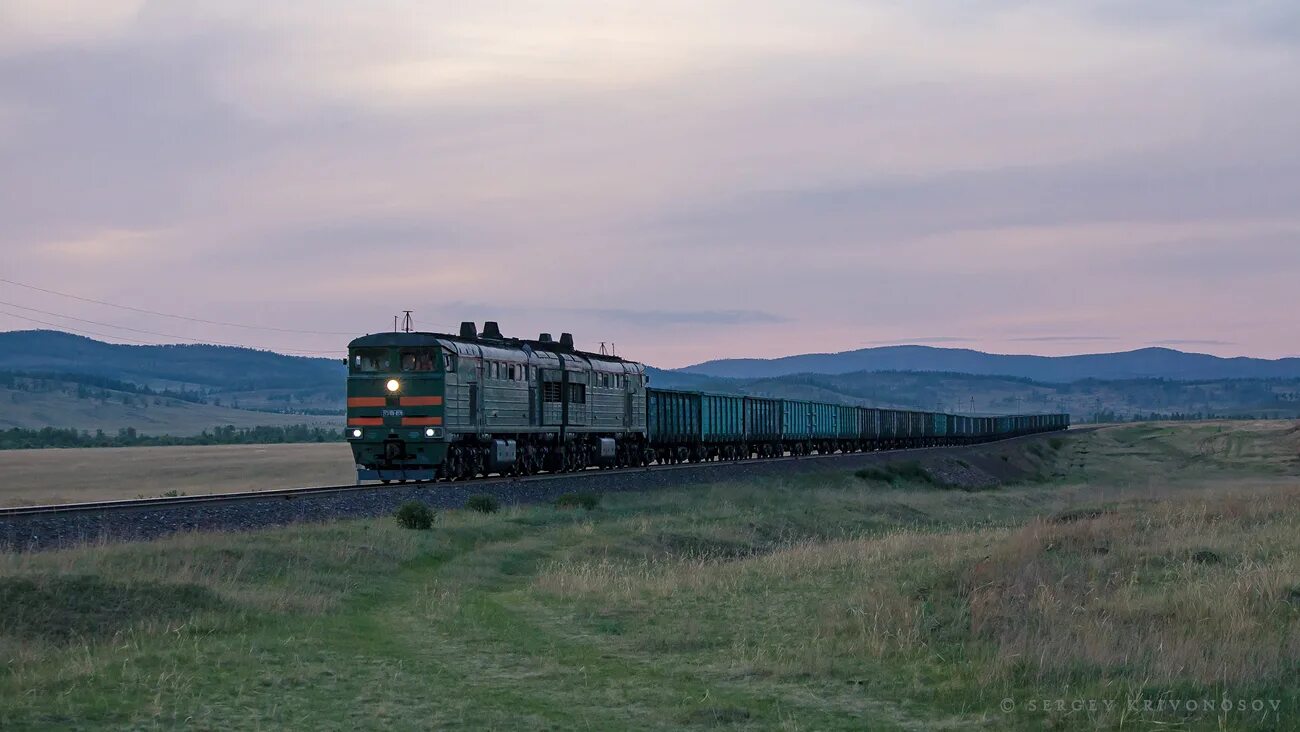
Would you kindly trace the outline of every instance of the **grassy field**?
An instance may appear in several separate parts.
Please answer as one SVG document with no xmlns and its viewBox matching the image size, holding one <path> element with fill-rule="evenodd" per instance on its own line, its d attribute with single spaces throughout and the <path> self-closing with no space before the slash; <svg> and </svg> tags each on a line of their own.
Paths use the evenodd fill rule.
<svg viewBox="0 0 1300 732">
<path fill-rule="evenodd" d="M 913 469 L 893 471 L 914 481 L 869 480 L 842 472 L 650 494 L 607 495 L 595 511 L 511 507 L 498 514 L 446 513 L 426 532 L 401 530 L 391 521 L 357 521 L 228 535 L 185 535 L 149 544 L 104 546 L 46 554 L 0 556 L 0 729 L 91 727 L 231 729 L 474 728 L 517 729 L 1141 729 L 1295 729 L 1300 723 L 1300 431 L 1284 423 L 1243 425 L 1126 426 L 989 449 L 1028 469 L 1026 481 L 983 492 L 940 490 Z"/>
<path fill-rule="evenodd" d="M 188 494 L 355 483 L 356 471 L 348 444 L 329 443 L 19 450 L 0 450 L 0 506 L 29 505 L 155 496 L 172 489 Z"/>
</svg>

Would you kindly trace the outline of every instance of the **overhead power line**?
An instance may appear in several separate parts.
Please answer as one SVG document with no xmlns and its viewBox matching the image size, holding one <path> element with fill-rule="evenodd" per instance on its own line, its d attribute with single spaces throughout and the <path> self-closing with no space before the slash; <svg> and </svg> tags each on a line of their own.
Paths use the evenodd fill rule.
<svg viewBox="0 0 1300 732">
<path fill-rule="evenodd" d="M 117 339 L 143 345 L 157 345 L 149 342 L 131 339 L 119 336 L 84 330 L 75 329 L 62 325 L 10 312 L 0 309 L 0 314 L 6 315 L 27 322 L 45 325 L 81 335 L 86 335 Z"/>
<path fill-rule="evenodd" d="M 191 345 L 214 345 L 268 351 L 273 350 L 265 347 L 202 340 L 167 334 L 163 334 L 88 320 L 35 309 L 0 301 L 1 304 L 51 316 L 135 332 L 189 341 Z M 159 345 L 154 343 L 96 331 L 71 328 L 63 324 L 55 323 L 0 309 L 0 313 L 24 321 L 48 326 L 76 334 L 110 338 L 140 345 Z M 305 350 L 286 349 L 278 352 L 290 355 L 321 354 L 341 354 L 343 349 L 309 351 Z"/>
<path fill-rule="evenodd" d="M 54 312 L 34 308 L 0 300 L 0 305 L 3 305 L 41 314 L 120 330 L 188 341 L 194 341 L 212 345 L 217 345 L 244 348 L 263 348 L 263 347 L 244 344 L 198 339 L 192 337 L 140 329 L 76 317 Z M 288 349 L 298 353 L 338 353 L 341 349 L 319 350 Z"/>
<path fill-rule="evenodd" d="M 0 277 L 0 282 L 35 291 L 81 301 L 149 315 L 205 324 L 247 329 L 300 334 L 350 336 L 356 333 L 282 328 L 238 323 L 199 318 L 168 313 L 118 304 L 35 286 Z"/>
</svg>

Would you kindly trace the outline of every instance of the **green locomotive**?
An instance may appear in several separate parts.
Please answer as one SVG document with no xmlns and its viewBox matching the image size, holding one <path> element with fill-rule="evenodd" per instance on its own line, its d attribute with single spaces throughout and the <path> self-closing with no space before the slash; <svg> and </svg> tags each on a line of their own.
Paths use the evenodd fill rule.
<svg viewBox="0 0 1300 732">
<path fill-rule="evenodd" d="M 487 322 L 479 333 L 472 322 L 465 322 L 457 335 L 411 332 L 373 334 L 356 339 L 348 347 L 347 436 L 354 453 L 359 480 L 399 481 L 470 478 L 494 472 L 505 475 L 583 469 L 591 465 L 620 466 L 643 464 L 646 459 L 645 366 L 621 358 L 576 350 L 567 332 L 556 341 L 543 332 L 536 341 L 503 337 L 496 322 Z"/>
<path fill-rule="evenodd" d="M 411 332 L 381 333 L 356 339 L 349 345 L 346 434 L 352 447 L 360 481 L 467 479 L 490 474 L 527 475 L 543 470 L 557 472 L 603 467 L 760 458 L 962 445 L 1069 428 L 1068 414 L 975 416 L 649 388 L 644 365 L 612 356 L 576 350 L 567 332 L 557 342 L 543 332 L 536 341 L 503 337 L 496 323 L 486 322 L 482 332 L 466 321 L 457 335 Z"/>
</svg>

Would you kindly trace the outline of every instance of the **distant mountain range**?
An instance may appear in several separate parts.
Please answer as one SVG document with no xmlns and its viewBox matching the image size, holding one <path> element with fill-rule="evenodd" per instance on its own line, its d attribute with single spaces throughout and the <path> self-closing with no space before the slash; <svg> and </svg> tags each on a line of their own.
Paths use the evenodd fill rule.
<svg viewBox="0 0 1300 732">
<path fill-rule="evenodd" d="M 1160 349 L 1072 357 L 1002 356 L 967 350 L 904 346 L 830 354 L 813 354 L 769 360 L 747 359 L 718 360 L 678 370 L 648 369 L 653 386 L 893 407 L 981 413 L 1068 410 L 1076 420 L 1159 415 L 1248 415 L 1288 417 L 1300 415 L 1300 359 L 1232 359 Z M 271 425 L 295 423 L 334 424 L 343 412 L 345 366 L 337 359 L 295 357 L 252 349 L 199 345 L 138 346 L 111 344 L 57 331 L 0 332 L 0 427 L 139 428 L 152 434 L 189 435 L 218 424 Z"/>
<path fill-rule="evenodd" d="M 1000 355 L 971 350 L 917 346 L 891 346 L 825 354 L 805 354 L 772 359 L 725 359 L 709 361 L 679 369 L 683 373 L 705 376 L 748 379 L 778 377 L 796 374 L 845 374 L 857 372 L 940 372 L 1025 378 L 1048 383 L 1068 383 L 1085 379 L 1120 380 L 1150 378 L 1180 380 L 1300 378 L 1300 357 L 1271 360 L 1244 357 L 1226 358 L 1162 348 L 1151 348 L 1115 353 L 1052 357 L 1029 355 Z"/>
<path fill-rule="evenodd" d="M 157 387 L 211 391 L 247 391 L 263 389 L 299 389 L 329 386 L 341 393 L 346 366 L 338 359 L 298 357 L 244 348 L 206 345 L 129 345 L 111 344 L 64 332 L 41 330 L 0 332 L 0 371 L 50 372 L 88 374 Z"/>
</svg>

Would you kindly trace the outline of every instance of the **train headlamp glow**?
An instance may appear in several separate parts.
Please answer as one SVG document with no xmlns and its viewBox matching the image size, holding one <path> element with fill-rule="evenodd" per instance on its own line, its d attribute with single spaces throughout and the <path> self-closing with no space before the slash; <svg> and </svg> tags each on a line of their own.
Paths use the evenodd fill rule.
<svg viewBox="0 0 1300 732">
<path fill-rule="evenodd" d="M 358 438 L 362 437 L 363 431 L 360 429 L 353 429 L 350 431 L 353 438 Z"/>
<path fill-rule="evenodd" d="M 400 382 L 395 379 L 391 379 L 386 382 L 386 389 L 390 392 L 394 393 L 400 390 Z"/>
<path fill-rule="evenodd" d="M 425 433 L 425 437 L 431 438 L 435 437 L 437 433 L 434 428 L 426 428 Z"/>
</svg>

